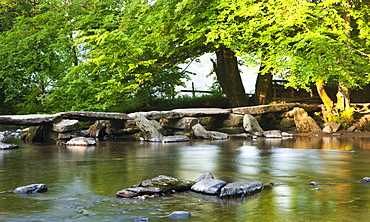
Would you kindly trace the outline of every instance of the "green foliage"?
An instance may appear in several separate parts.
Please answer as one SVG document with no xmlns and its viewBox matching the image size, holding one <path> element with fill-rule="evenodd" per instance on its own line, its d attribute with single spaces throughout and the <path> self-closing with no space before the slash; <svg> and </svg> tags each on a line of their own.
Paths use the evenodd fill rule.
<svg viewBox="0 0 370 222">
<path fill-rule="evenodd" d="M 197 95 L 194 97 L 188 95 L 184 95 L 178 96 L 174 98 L 169 99 L 157 98 L 150 103 L 144 110 L 169 110 L 179 108 L 212 108 L 216 107 L 221 108 L 226 108 L 230 107 L 229 102 L 225 95 L 219 94 L 204 94 L 200 95 Z"/>
<path fill-rule="evenodd" d="M 343 128 L 347 128 L 351 126 L 353 124 L 354 120 L 354 112 L 355 114 L 354 108 L 351 107 L 344 110 L 337 110 L 329 115 L 326 116 L 328 122 L 333 121 L 334 121 L 340 124 Z"/>
<path fill-rule="evenodd" d="M 320 79 L 327 84 L 339 82 L 348 88 L 358 88 L 369 83 L 370 64 L 369 59 L 370 30 L 369 25 L 370 6 L 366 2 L 337 0 L 316 1 L 278 0 L 277 1 L 233 0 L 204 1 L 200 0 L 159 0 L 155 1 L 137 0 L 128 1 L 108 0 L 43 0 L 37 1 L 5 0 L 0 2 L 0 98 L 1 112 L 34 113 L 73 110 L 108 111 L 122 111 L 155 107 L 186 107 L 207 106 L 205 102 L 187 101 L 186 97 L 176 99 L 184 104 L 166 104 L 176 96 L 175 87 L 181 85 L 190 73 L 179 70 L 178 65 L 208 52 L 213 52 L 224 46 L 232 50 L 249 64 L 263 63 L 262 74 L 268 72 L 281 75 L 289 80 L 289 86 L 310 90 L 309 85 Z M 216 82 L 213 88 L 216 92 L 219 88 Z M 211 104 L 217 107 L 224 107 L 224 104 Z"/>
</svg>

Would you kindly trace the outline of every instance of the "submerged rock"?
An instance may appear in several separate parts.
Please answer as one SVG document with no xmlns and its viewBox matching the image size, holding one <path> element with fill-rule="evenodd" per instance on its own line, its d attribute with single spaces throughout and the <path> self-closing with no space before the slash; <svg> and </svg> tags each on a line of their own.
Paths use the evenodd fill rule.
<svg viewBox="0 0 370 222">
<path fill-rule="evenodd" d="M 311 181 L 309 185 L 313 186 L 322 185 L 322 184 L 318 182 L 312 181 L 312 183 Z"/>
<path fill-rule="evenodd" d="M 149 218 L 142 218 L 138 219 L 135 219 L 134 222 L 148 222 L 149 220 Z"/>
<path fill-rule="evenodd" d="M 227 184 L 225 181 L 214 179 L 209 178 L 199 181 L 190 188 L 194 191 L 203 193 L 208 194 L 216 195 L 220 193 L 220 190 Z"/>
<path fill-rule="evenodd" d="M 128 188 L 117 192 L 116 195 L 119 197 L 127 198 L 131 198 L 146 195 L 151 195 L 160 194 L 164 192 L 159 188 L 153 187 L 135 187 L 133 188 Z"/>
<path fill-rule="evenodd" d="M 249 181 L 234 182 L 228 184 L 221 189 L 220 197 L 224 198 L 233 197 L 244 196 L 251 195 L 257 192 L 260 192 L 263 188 L 263 184 L 261 181 L 251 180 Z"/>
<path fill-rule="evenodd" d="M 14 193 L 21 194 L 31 194 L 36 193 L 45 192 L 49 189 L 43 184 L 32 184 L 30 185 L 24 186 L 16 188 L 14 191 Z"/>
<path fill-rule="evenodd" d="M 168 217 L 177 218 L 182 218 L 189 217 L 192 215 L 188 212 L 184 211 L 175 211 L 168 215 Z"/>
</svg>

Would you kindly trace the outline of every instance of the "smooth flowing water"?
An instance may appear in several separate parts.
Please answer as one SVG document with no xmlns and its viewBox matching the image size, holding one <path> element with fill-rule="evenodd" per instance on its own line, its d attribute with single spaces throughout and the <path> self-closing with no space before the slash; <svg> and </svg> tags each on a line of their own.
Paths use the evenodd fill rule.
<svg viewBox="0 0 370 222">
<path fill-rule="evenodd" d="M 13 150 L 0 150 L 0 221 L 131 221 L 142 218 L 147 218 L 151 221 L 337 221 L 364 221 L 370 217 L 370 186 L 359 182 L 363 177 L 370 176 L 370 138 L 299 137 L 286 139 L 229 140 L 225 141 L 194 140 L 189 142 L 164 144 L 160 143 L 109 141 L 100 141 L 95 147 L 70 147 L 45 144 L 28 144 L 17 141 L 21 148 Z M 260 193 L 247 198 L 221 199 L 215 196 L 204 195 L 190 191 L 148 199 L 125 199 L 115 197 L 116 192 L 145 180 L 161 175 L 166 175 L 184 179 L 194 179 L 206 172 L 211 172 L 216 178 L 230 182 L 246 180 L 259 180 L 266 184 L 271 182 L 285 184 L 276 186 L 267 187 Z M 49 189 L 46 193 L 22 195 L 13 193 L 14 188 L 35 183 L 45 183 Z M 188 211 L 193 216 L 183 219 L 172 219 L 165 216 L 174 211 Z M 323 184 L 315 187 L 309 185 L 312 180 Z"/>
</svg>

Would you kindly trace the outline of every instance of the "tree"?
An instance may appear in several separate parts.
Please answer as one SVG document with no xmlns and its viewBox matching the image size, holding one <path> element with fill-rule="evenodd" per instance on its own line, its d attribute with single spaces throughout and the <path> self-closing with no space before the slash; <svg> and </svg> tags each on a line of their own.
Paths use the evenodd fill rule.
<svg viewBox="0 0 370 222">
<path fill-rule="evenodd" d="M 369 73 L 370 69 L 369 60 L 369 38 L 360 34 L 364 30 L 368 29 L 367 25 L 369 20 L 368 15 L 363 13 L 369 10 L 369 5 L 361 2 L 335 1 L 324 1 L 307 5 L 314 8 L 314 10 L 310 9 L 311 16 L 310 23 L 302 23 L 306 26 L 303 31 L 290 38 L 286 38 L 284 43 L 286 47 L 283 54 L 291 59 L 285 61 L 285 67 L 290 70 L 287 76 L 290 86 L 308 89 L 308 84 L 315 83 L 317 87 L 319 94 L 325 106 L 326 116 L 329 120 L 338 116 L 347 109 L 349 109 L 350 102 L 349 97 L 349 89 L 359 88 L 369 83 Z M 337 101 L 337 106 L 334 110 L 332 99 L 328 97 L 324 90 L 324 86 L 334 81 L 338 86 Z"/>
<path fill-rule="evenodd" d="M 144 41 L 156 43 L 151 50 L 161 52 L 159 58 L 163 63 L 176 65 L 185 61 L 199 56 L 208 52 L 216 52 L 217 61 L 213 61 L 215 74 L 222 89 L 230 101 L 231 106 L 243 106 L 248 104 L 248 102 L 241 79 L 236 56 L 235 51 L 230 49 L 221 39 L 215 39 L 211 41 L 207 41 L 207 36 L 219 21 L 217 16 L 221 13 L 217 8 L 220 1 L 204 1 L 200 0 L 176 1 L 171 1 L 159 0 L 154 3 L 143 10 L 145 15 L 142 19 L 141 28 L 137 31 L 143 34 L 141 37 Z"/>
<path fill-rule="evenodd" d="M 2 14 L 2 19 L 8 22 L 3 26 L 0 35 L 0 78 L 3 80 L 1 86 L 5 99 L 5 103 L 9 106 L 14 106 L 14 110 L 19 113 L 35 113 L 44 111 L 44 103 L 49 90 L 53 87 L 56 82 L 62 78 L 75 59 L 75 55 L 71 54 L 72 43 L 70 37 L 71 32 L 66 27 L 66 13 L 59 7 L 55 8 L 58 1 L 52 2 L 44 1 L 12 1 L 2 2 L 1 8 Z"/>
<path fill-rule="evenodd" d="M 170 63 L 166 60 L 161 59 L 161 51 L 155 49 L 155 45 L 161 41 L 146 41 L 146 30 L 139 31 L 146 16 L 143 12 L 150 4 L 134 0 L 131 5 L 114 0 L 109 3 L 101 1 L 94 1 L 101 9 L 76 17 L 75 23 L 78 24 L 79 40 L 77 44 L 80 48 L 82 61 L 79 65 L 73 68 L 53 91 L 49 98 L 49 107 L 59 107 L 63 109 L 128 111 L 128 109 L 148 105 L 156 96 L 171 97 L 175 95 L 175 86 L 184 84 L 181 79 L 186 78 L 188 73 L 181 70 L 175 65 L 179 63 Z M 60 100 L 64 97 L 68 100 Z M 116 9 L 110 12 L 111 8 Z"/>
</svg>

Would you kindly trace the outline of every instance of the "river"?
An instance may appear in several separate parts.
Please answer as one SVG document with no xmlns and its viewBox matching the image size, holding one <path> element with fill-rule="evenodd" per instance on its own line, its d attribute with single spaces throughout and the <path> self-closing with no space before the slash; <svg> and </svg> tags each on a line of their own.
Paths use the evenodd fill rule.
<svg viewBox="0 0 370 222">
<path fill-rule="evenodd" d="M 370 185 L 360 183 L 363 177 L 370 176 L 370 138 L 297 137 L 285 139 L 227 140 L 223 141 L 193 140 L 189 142 L 168 144 L 144 142 L 100 141 L 93 147 L 69 147 L 50 144 L 30 144 L 15 140 L 9 141 L 20 145 L 20 149 L 8 150 L 0 150 L 0 221 L 134 221 L 141 218 L 147 218 L 151 221 L 337 221 L 363 221 L 370 217 Z M 264 184 L 275 183 L 283 183 L 276 186 L 267 186 L 262 192 L 247 198 L 221 199 L 215 196 L 204 195 L 190 191 L 148 199 L 125 199 L 115 197 L 116 192 L 145 180 L 161 175 L 166 175 L 184 179 L 194 179 L 206 172 L 210 172 L 217 178 L 229 182 L 248 180 L 261 180 Z M 45 183 L 49 189 L 46 193 L 23 195 L 13 193 L 14 188 L 35 183 Z M 175 211 L 188 211 L 192 216 L 182 219 L 172 219 L 165 216 Z M 323 184 L 314 187 L 308 184 L 313 181 Z"/>
</svg>

